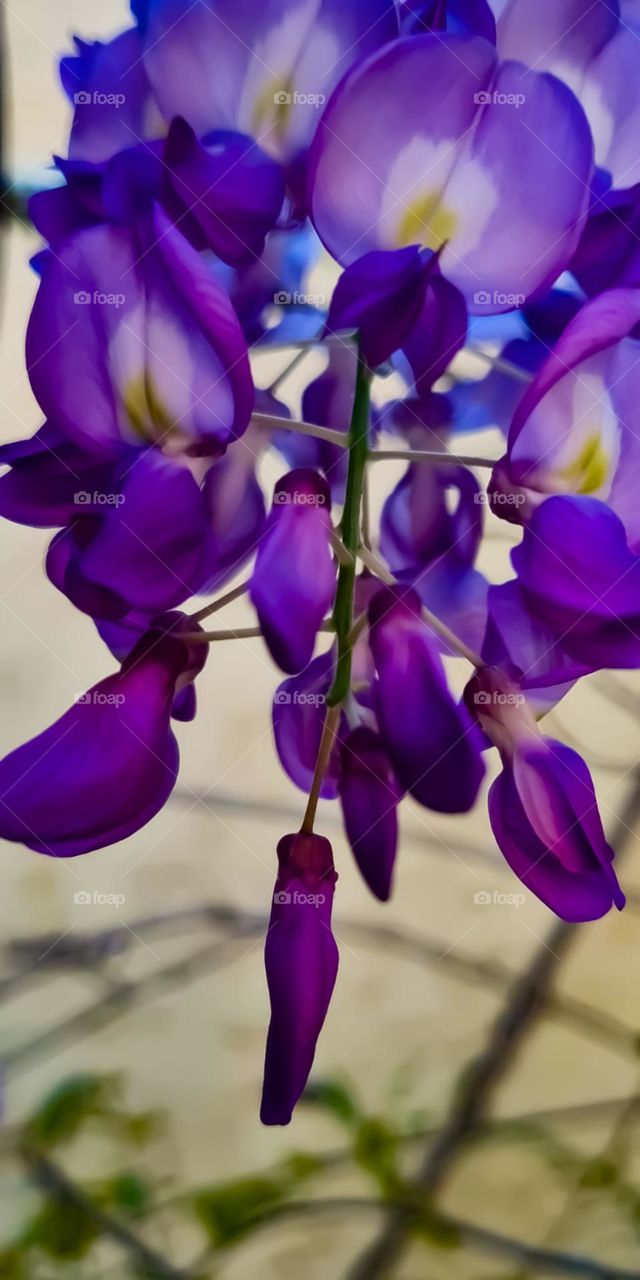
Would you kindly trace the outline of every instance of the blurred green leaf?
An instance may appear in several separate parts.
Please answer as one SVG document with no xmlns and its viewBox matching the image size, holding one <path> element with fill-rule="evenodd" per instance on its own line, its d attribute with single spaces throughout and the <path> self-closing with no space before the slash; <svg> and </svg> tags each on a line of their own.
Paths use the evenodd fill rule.
<svg viewBox="0 0 640 1280">
<path fill-rule="evenodd" d="M 360 1167 L 373 1176 L 386 1198 L 395 1198 L 402 1183 L 398 1170 L 397 1151 L 398 1146 L 397 1137 L 382 1120 L 372 1117 L 363 1120 L 358 1127 L 354 1142 L 354 1157 Z"/>
<path fill-rule="evenodd" d="M 123 1171 L 91 1191 L 92 1198 L 104 1208 L 112 1209 L 124 1216 L 136 1217 L 149 1211 L 154 1201 L 154 1193 L 152 1185 L 135 1171 Z"/>
<path fill-rule="evenodd" d="M 280 1165 L 285 1176 L 290 1180 L 292 1184 L 296 1184 L 324 1170 L 327 1162 L 318 1156 L 303 1152 L 293 1152 L 284 1158 Z"/>
<path fill-rule="evenodd" d="M 117 1077 L 101 1077 L 89 1075 L 78 1075 L 63 1081 L 52 1090 L 24 1126 L 23 1133 L 26 1143 L 44 1150 L 53 1148 L 74 1138 L 89 1118 L 105 1114 L 112 1105 L 119 1092 L 120 1083 Z"/>
<path fill-rule="evenodd" d="M 346 1083 L 338 1080 L 332 1079 L 323 1081 L 315 1081 L 308 1085 L 303 1095 L 302 1103 L 318 1107 L 331 1115 L 344 1125 L 351 1128 L 360 1121 L 362 1114 L 361 1109 L 354 1094 Z"/>
<path fill-rule="evenodd" d="M 21 1247 L 16 1246 L 4 1251 L 0 1251 L 0 1277 L 4 1280 L 27 1280 L 28 1274 L 26 1268 L 27 1264 L 25 1255 Z"/>
<path fill-rule="evenodd" d="M 589 1161 L 580 1178 L 580 1185 L 585 1188 L 604 1189 L 614 1186 L 619 1181 L 619 1171 L 617 1165 L 611 1160 L 602 1158 Z"/>
<path fill-rule="evenodd" d="M 215 1246 L 220 1247 L 237 1241 L 250 1230 L 257 1222 L 269 1217 L 270 1213 L 286 1200 L 291 1186 L 291 1180 L 256 1176 L 243 1179 L 199 1191 L 191 1199 L 197 1217 Z"/>
<path fill-rule="evenodd" d="M 73 1200 L 61 1194 L 50 1198 L 38 1213 L 29 1223 L 23 1235 L 22 1244 L 32 1248 L 36 1248 L 49 1255 L 62 1261 L 76 1260 L 85 1257 L 100 1232 L 94 1218 Z"/>
</svg>

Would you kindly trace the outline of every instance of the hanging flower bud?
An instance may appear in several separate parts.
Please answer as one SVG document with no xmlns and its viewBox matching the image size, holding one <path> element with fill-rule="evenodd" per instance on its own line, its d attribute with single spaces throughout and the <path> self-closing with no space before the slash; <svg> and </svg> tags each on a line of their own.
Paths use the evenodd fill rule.
<svg viewBox="0 0 640 1280">
<path fill-rule="evenodd" d="M 331 912 L 336 875 L 330 843 L 322 836 L 300 833 L 283 837 L 277 846 L 279 868 L 265 948 L 265 960 L 271 1007 L 271 1019 L 267 1040 L 261 1118 L 268 1125 L 287 1125 L 306 1084 L 314 1058 L 316 1043 L 324 1022 L 336 979 L 338 966 L 338 950 L 331 931 Z"/>
<path fill-rule="evenodd" d="M 475 801 L 484 773 L 476 729 L 465 707 L 456 704 L 448 688 L 441 659 L 434 641 L 422 618 L 420 600 L 413 590 L 394 586 L 384 588 L 375 595 L 369 608 L 370 644 L 378 675 L 376 709 L 380 731 L 398 780 L 420 803 L 439 812 L 458 813 L 468 811 Z"/>
<path fill-rule="evenodd" d="M 340 794 L 346 832 L 357 864 L 366 883 L 374 895 L 381 901 L 387 901 L 391 895 L 393 874 L 398 842 L 398 825 L 397 808 L 401 794 L 381 738 L 364 725 L 353 731 L 342 745 Z"/>
<path fill-rule="evenodd" d="M 302 469 L 291 472 L 277 483 L 266 533 L 258 550 L 251 590 L 251 599 L 256 609 L 266 642 L 275 661 L 286 673 L 294 674 L 302 670 L 311 660 L 317 634 L 335 596 L 336 571 L 330 547 L 331 503 L 328 483 L 317 472 Z"/>
</svg>

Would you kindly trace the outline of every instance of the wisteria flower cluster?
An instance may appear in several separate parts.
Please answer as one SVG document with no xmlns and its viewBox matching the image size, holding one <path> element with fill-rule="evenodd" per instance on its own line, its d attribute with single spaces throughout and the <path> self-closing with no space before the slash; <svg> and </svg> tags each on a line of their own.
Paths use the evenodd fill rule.
<svg viewBox="0 0 640 1280">
<path fill-rule="evenodd" d="M 624 904 L 587 765 L 573 749 L 543 734 L 539 721 L 579 679 L 602 668 L 640 668 L 640 12 L 607 0 L 369 0 L 134 0 L 131 26 L 107 44 L 83 41 L 61 63 L 62 84 L 74 107 L 68 154 L 54 159 L 59 183 L 31 200 L 31 216 L 46 245 L 33 261 L 40 278 L 25 345 L 30 380 L 45 421 L 33 438 L 1 448 L 0 512 L 8 519 L 54 531 L 46 559 L 47 577 L 94 624 L 119 666 L 48 728 L 0 762 L 0 834 L 45 855 L 67 858 L 109 845 L 140 829 L 167 803 L 180 766 L 172 723 L 196 715 L 196 684 L 212 643 L 230 633 L 203 630 L 204 619 L 247 592 L 264 643 L 284 678 L 272 702 L 275 745 L 285 772 L 308 795 L 300 830 L 280 840 L 265 961 L 271 1004 L 262 1108 L 265 1124 L 287 1124 L 304 1089 L 337 976 L 338 950 L 330 927 L 336 875 L 330 842 L 316 830 L 318 798 L 339 801 L 354 859 L 370 891 L 383 902 L 391 895 L 403 797 L 444 815 L 472 810 L 494 749 L 502 766 L 487 795 L 493 836 L 514 874 L 560 918 L 589 922 Z M 326 351 L 326 368 L 304 391 L 299 422 L 269 389 L 254 387 L 250 352 L 291 346 L 299 370 L 308 345 Z M 476 566 L 486 512 L 519 527 L 510 580 L 491 586 Z M 373 530 L 366 498 L 368 469 L 398 455 L 408 464 Z M 499 354 L 487 376 L 461 383 L 446 372 L 471 337 L 496 343 Z M 501 460 L 460 457 L 451 446 L 457 433 L 490 424 L 505 432 Z M 329 306 L 310 301 L 304 285 L 322 252 L 341 269 Z M 267 508 L 256 465 L 269 445 L 279 452 L 284 470 Z M 404 396 L 380 405 L 371 386 L 392 369 L 403 380 Z M 462 700 L 450 691 L 450 657 L 469 669 Z M 196 595 L 215 597 L 193 614 L 182 608 Z M 476 478 L 492 468 L 486 491 Z"/>
</svg>

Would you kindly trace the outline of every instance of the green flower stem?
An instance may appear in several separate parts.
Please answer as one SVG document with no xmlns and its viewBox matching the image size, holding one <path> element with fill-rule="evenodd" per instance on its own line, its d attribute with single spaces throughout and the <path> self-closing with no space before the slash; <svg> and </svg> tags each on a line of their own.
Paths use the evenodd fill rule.
<svg viewBox="0 0 640 1280">
<path fill-rule="evenodd" d="M 351 633 L 353 624 L 354 595 L 356 575 L 356 560 L 360 544 L 361 518 L 364 482 L 369 452 L 370 395 L 372 374 L 359 356 L 354 405 L 349 435 L 349 463 L 345 501 L 340 529 L 343 545 L 351 555 L 351 562 L 340 566 L 333 618 L 338 644 L 338 658 L 335 679 L 327 698 L 327 705 L 332 708 L 342 703 L 349 693 L 351 681 L 352 657 Z"/>
</svg>

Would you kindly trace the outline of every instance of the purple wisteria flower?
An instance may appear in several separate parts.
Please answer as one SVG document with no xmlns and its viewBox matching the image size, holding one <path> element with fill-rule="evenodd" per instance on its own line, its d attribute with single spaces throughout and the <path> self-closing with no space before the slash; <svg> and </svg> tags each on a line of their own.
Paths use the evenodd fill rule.
<svg viewBox="0 0 640 1280">
<path fill-rule="evenodd" d="M 587 114 L 594 138 L 596 163 L 616 188 L 628 189 L 640 181 L 640 162 L 636 141 L 640 118 L 640 105 L 635 89 L 640 71 L 640 48 L 636 32 L 620 17 L 618 4 L 603 0 L 584 5 L 583 0 L 544 0 L 533 8 L 528 0 L 508 0 L 501 8 L 497 26 L 497 46 L 501 58 L 516 59 L 561 78 L 578 97 Z"/>
<path fill-rule="evenodd" d="M 613 867 L 614 854 L 603 831 L 591 776 L 580 754 L 558 742 L 542 736 L 517 683 L 497 671 L 485 667 L 471 682 L 465 694 L 485 732 L 500 752 L 503 767 L 489 794 L 489 814 L 494 835 L 508 863 L 524 884 L 564 920 L 576 922 L 598 919 L 615 905 L 620 910 L 625 904 Z"/>
<path fill-rule="evenodd" d="M 395 9 L 384 0 L 319 0 L 311 5 L 300 0 L 279 0 L 278 5 L 265 5 L 253 0 L 219 0 L 216 5 L 179 0 L 151 0 L 147 6 L 143 37 L 145 70 L 166 121 L 182 115 L 201 136 L 215 128 L 235 129 L 250 135 L 269 152 L 294 168 L 309 145 L 317 124 L 320 109 L 347 70 L 363 56 L 377 50 L 398 33 Z"/>
<path fill-rule="evenodd" d="M 149 822 L 166 802 L 174 786 L 179 768 L 178 745 L 169 723 L 178 697 L 178 716 L 184 709 L 184 694 L 204 664 L 207 653 L 206 646 L 192 646 L 179 638 L 186 624 L 179 615 L 166 620 L 139 641 L 116 675 L 110 676 L 76 698 L 73 706 L 45 731 L 0 761 L 0 836 L 19 842 L 36 851 L 55 857 L 71 857 L 123 840 Z"/>
<path fill-rule="evenodd" d="M 462 291 L 473 310 L 486 314 L 510 310 L 536 290 L 552 283 L 575 249 L 587 210 L 592 168 L 592 140 L 585 116 L 571 92 L 557 80 L 512 62 L 500 63 L 492 44 L 474 37 L 423 34 L 398 40 L 359 65 L 341 84 L 325 110 L 311 149 L 309 183 L 311 218 L 328 249 L 344 266 L 375 250 L 395 250 L 417 245 L 440 251 L 441 273 Z"/>
<path fill-rule="evenodd" d="M 640 515 L 634 478 L 640 455 L 640 345 L 631 335 L 640 321 L 640 300 L 635 290 L 623 289 L 605 292 L 584 306 L 566 328 L 518 404 L 509 430 L 507 454 L 494 470 L 491 491 L 495 514 L 514 522 L 525 522 L 540 503 L 553 494 L 582 494 L 604 499 L 623 521 L 631 549 L 640 548 Z"/>
<path fill-rule="evenodd" d="M 338 973 L 331 915 L 337 875 L 319 801 L 336 802 L 363 886 L 385 903 L 402 873 L 399 809 L 408 798 L 441 815 L 469 813 L 480 795 L 492 746 L 502 762 L 487 801 L 495 841 L 521 882 L 562 920 L 587 923 L 624 904 L 588 768 L 578 753 L 543 733 L 538 722 L 584 676 L 607 668 L 640 669 L 640 344 L 640 173 L 638 147 L 640 42 L 627 6 L 612 0 L 397 0 L 132 0 L 130 26 L 107 43 L 79 40 L 59 70 L 74 111 L 68 147 L 54 160 L 60 185 L 34 194 L 29 211 L 45 246 L 32 261 L 40 280 L 27 332 L 27 371 L 43 418 L 31 439 L 0 445 L 0 516 L 53 534 L 44 562 L 50 581 L 88 618 L 120 668 L 79 697 L 53 725 L 0 761 L 0 836 L 57 858 L 106 847 L 140 830 L 170 798 L 180 763 L 172 722 L 186 725 L 197 714 L 195 683 L 211 646 L 239 637 L 262 640 L 283 678 L 272 699 L 274 743 L 284 773 L 307 796 L 299 832 L 282 838 L 265 948 L 270 1007 L 261 1115 L 264 1124 L 288 1124 L 306 1086 Z M 487 525 L 496 515 L 513 523 L 512 577 L 490 583 L 482 552 Z M 491 427 L 506 436 L 503 458 L 466 453 L 459 434 Z M 200 624 L 242 597 L 255 613 L 249 628 Z M 461 701 L 454 694 L 462 663 L 473 672 Z M 203 594 L 215 596 L 192 612 L 175 612 Z"/>
</svg>

